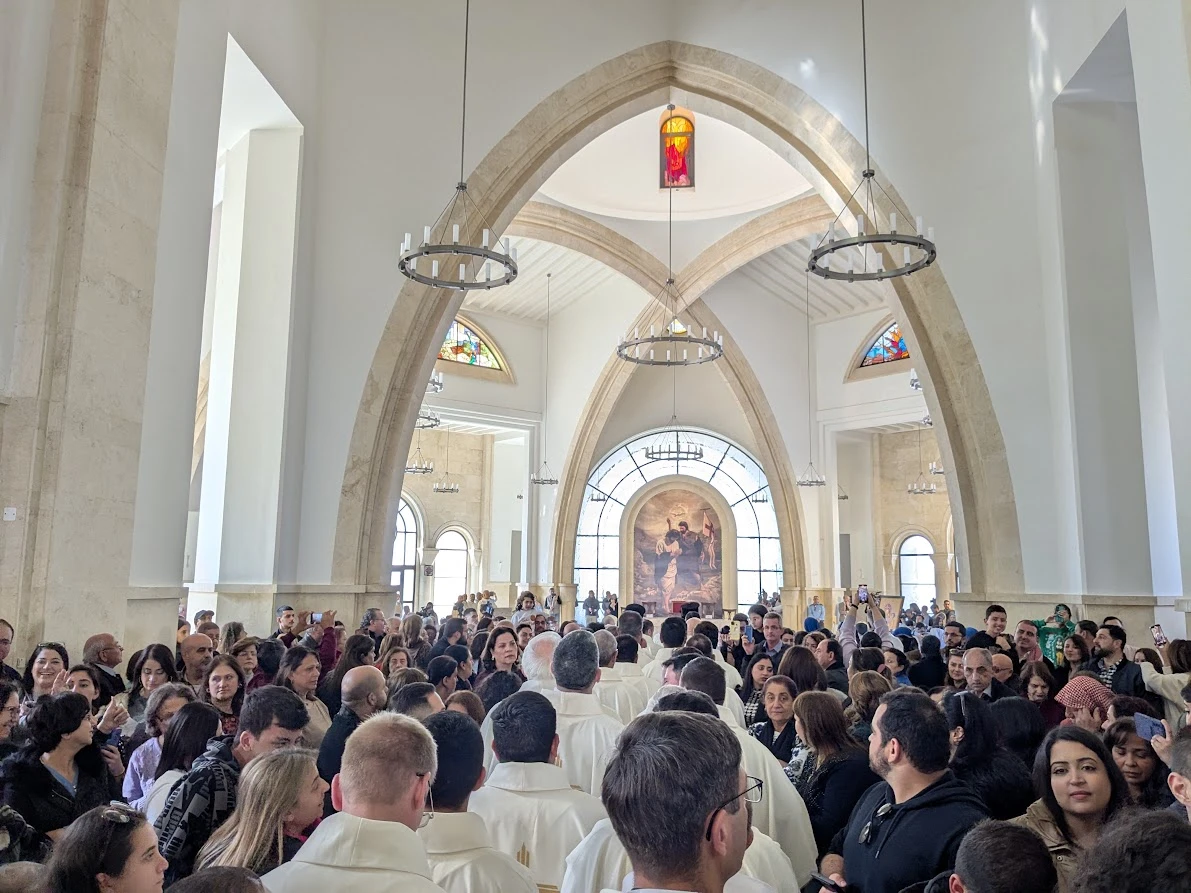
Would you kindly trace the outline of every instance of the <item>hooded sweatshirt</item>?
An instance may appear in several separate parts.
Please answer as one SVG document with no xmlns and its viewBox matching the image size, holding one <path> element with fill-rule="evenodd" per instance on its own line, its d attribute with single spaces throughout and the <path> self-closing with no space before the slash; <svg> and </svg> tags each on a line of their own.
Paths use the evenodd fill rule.
<svg viewBox="0 0 1191 893">
<path fill-rule="evenodd" d="M 843 856 L 848 887 L 863 893 L 894 893 L 928 880 L 953 866 L 959 845 L 968 830 L 987 816 L 981 800 L 949 771 L 915 797 L 897 805 L 888 782 L 874 785 L 857 804 L 848 823 L 834 838 L 827 852 Z"/>
</svg>

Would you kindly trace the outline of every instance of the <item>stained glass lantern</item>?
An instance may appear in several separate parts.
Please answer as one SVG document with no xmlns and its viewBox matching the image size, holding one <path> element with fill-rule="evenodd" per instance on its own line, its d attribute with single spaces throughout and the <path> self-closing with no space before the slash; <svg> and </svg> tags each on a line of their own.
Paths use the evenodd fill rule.
<svg viewBox="0 0 1191 893">
<path fill-rule="evenodd" d="M 670 104 L 663 113 L 660 122 L 660 189 L 689 188 L 695 186 L 694 156 L 695 136 L 694 117 L 692 113 Z"/>
</svg>

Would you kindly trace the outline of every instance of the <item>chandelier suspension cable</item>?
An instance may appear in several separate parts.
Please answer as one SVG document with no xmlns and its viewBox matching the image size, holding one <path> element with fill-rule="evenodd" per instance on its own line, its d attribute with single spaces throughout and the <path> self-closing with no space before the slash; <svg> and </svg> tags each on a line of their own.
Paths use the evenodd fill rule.
<svg viewBox="0 0 1191 893">
<path fill-rule="evenodd" d="M 546 306 L 546 341 L 544 353 L 544 393 L 542 439 L 542 463 L 537 472 L 530 477 L 530 484 L 544 486 L 553 486 L 559 483 L 558 479 L 553 476 L 546 457 L 548 449 L 548 401 L 550 372 L 549 368 L 551 301 L 551 283 L 552 273 L 546 272 L 547 287 Z"/>
<path fill-rule="evenodd" d="M 804 487 L 826 487 L 826 478 L 813 466 L 813 447 L 814 425 L 812 402 L 812 362 L 809 287 L 809 270 L 804 273 L 805 283 L 805 299 L 806 339 L 805 350 L 807 358 L 807 406 L 808 428 L 808 464 L 806 468 L 796 481 L 797 486 Z"/>
<path fill-rule="evenodd" d="M 870 145 L 867 61 L 866 0 L 861 0 L 862 59 L 863 94 L 864 100 L 864 117 L 866 160 L 865 171 L 872 170 Z M 465 82 L 466 80 L 466 56 L 465 58 Z M 466 94 L 464 98 L 466 104 Z"/>
<path fill-rule="evenodd" d="M 465 165 L 466 129 L 467 109 L 467 89 L 468 67 L 470 15 L 470 0 L 465 0 L 465 20 L 464 35 L 462 81 L 461 143 L 459 183 L 464 183 Z M 867 80 L 866 82 L 866 97 L 867 95 Z"/>
</svg>

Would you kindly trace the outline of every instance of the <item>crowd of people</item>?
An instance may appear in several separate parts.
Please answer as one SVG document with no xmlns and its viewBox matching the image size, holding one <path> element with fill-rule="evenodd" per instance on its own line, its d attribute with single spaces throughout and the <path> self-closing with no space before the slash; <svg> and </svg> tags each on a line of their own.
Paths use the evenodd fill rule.
<svg viewBox="0 0 1191 893">
<path fill-rule="evenodd" d="M 254 637 L 236 620 L 217 625 L 208 611 L 179 622 L 176 642 L 148 644 L 129 656 L 113 634 L 93 634 L 76 664 L 61 643 L 38 643 L 20 673 L 6 663 L 15 631 L 0 620 L 0 893 L 121 893 L 349 890 L 508 893 L 661 890 L 716 893 L 726 890 L 991 893 L 1028 890 L 1079 893 L 1188 888 L 1191 797 L 1191 643 L 1176 639 L 1161 650 L 1131 648 L 1119 618 L 1073 623 L 1061 604 L 1046 621 L 1022 619 L 1010 630 L 1006 609 L 992 604 L 980 629 L 966 629 L 949 610 L 906 609 L 892 630 L 877 596 L 847 595 L 833 633 L 817 600 L 797 633 L 771 605 L 758 603 L 725 625 L 690 612 L 652 622 L 638 604 L 563 624 L 525 592 L 507 618 L 461 599 L 441 621 L 432 606 L 392 616 L 371 608 L 352 631 L 330 611 L 314 615 L 282 605 L 268 637 Z"/>
</svg>

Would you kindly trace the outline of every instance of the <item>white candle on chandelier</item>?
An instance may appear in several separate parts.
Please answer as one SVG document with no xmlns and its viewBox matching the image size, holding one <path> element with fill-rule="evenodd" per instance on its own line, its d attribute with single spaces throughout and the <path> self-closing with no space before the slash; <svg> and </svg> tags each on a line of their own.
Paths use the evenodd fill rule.
<svg viewBox="0 0 1191 893">
<path fill-rule="evenodd" d="M 718 345 L 722 347 L 723 342 L 723 338 L 721 334 L 717 332 L 715 335 L 715 339 Z"/>
<path fill-rule="evenodd" d="M 411 241 L 411 233 L 406 232 L 404 238 L 401 248 L 402 252 L 403 253 L 409 250 Z"/>
<path fill-rule="evenodd" d="M 891 233 L 897 233 L 897 228 L 898 216 L 896 212 L 891 212 L 890 217 L 890 229 Z"/>
<path fill-rule="evenodd" d="M 666 361 L 668 364 L 671 360 L 671 352 L 668 348 L 666 351 Z"/>
<path fill-rule="evenodd" d="M 409 265 L 411 272 L 417 273 L 418 256 L 415 256 L 410 259 Z"/>
<path fill-rule="evenodd" d="M 911 251 L 909 246 L 905 246 L 903 249 L 903 265 L 907 267 L 911 265 Z"/>
<path fill-rule="evenodd" d="M 920 215 L 915 217 L 916 234 L 921 236 L 923 232 L 923 219 Z"/>
<path fill-rule="evenodd" d="M 649 337 L 652 339 L 655 335 L 655 328 L 653 324 L 651 324 L 650 327 L 650 333 Z"/>
<path fill-rule="evenodd" d="M 466 263 L 459 263 L 459 281 L 464 282 L 466 278 Z"/>
<path fill-rule="evenodd" d="M 682 358 L 684 363 L 686 363 L 688 359 L 688 352 L 686 348 L 683 349 L 683 354 Z"/>
<path fill-rule="evenodd" d="M 431 227 L 428 225 L 424 227 L 423 244 L 428 244 L 430 240 L 431 231 Z"/>
<path fill-rule="evenodd" d="M 482 229 L 482 247 L 486 249 L 489 247 L 490 239 L 490 230 L 486 228 Z"/>
<path fill-rule="evenodd" d="M 454 224 L 452 227 L 452 238 L 453 244 L 459 244 L 459 234 L 460 228 L 458 224 Z"/>
<path fill-rule="evenodd" d="M 697 355 L 699 359 L 702 359 L 703 355 L 703 347 L 701 344 L 698 348 L 698 353 Z"/>
<path fill-rule="evenodd" d="M 491 279 L 491 261 L 485 261 L 484 267 L 485 281 L 490 283 Z"/>
<path fill-rule="evenodd" d="M 856 229 L 857 235 L 863 235 L 865 232 L 865 219 L 863 214 L 858 214 L 856 217 Z"/>
<path fill-rule="evenodd" d="M 639 337 L 639 330 L 636 326 L 633 331 L 633 339 L 638 341 Z"/>
<path fill-rule="evenodd" d="M 935 238 L 934 231 L 934 227 L 929 227 L 927 230 L 927 239 L 933 243 Z"/>
<path fill-rule="evenodd" d="M 439 266 L 439 260 L 432 260 L 432 271 L 431 276 L 436 279 L 438 278 Z"/>
<path fill-rule="evenodd" d="M 652 348 L 649 352 L 649 357 L 652 362 L 654 359 L 654 351 Z"/>
</svg>

